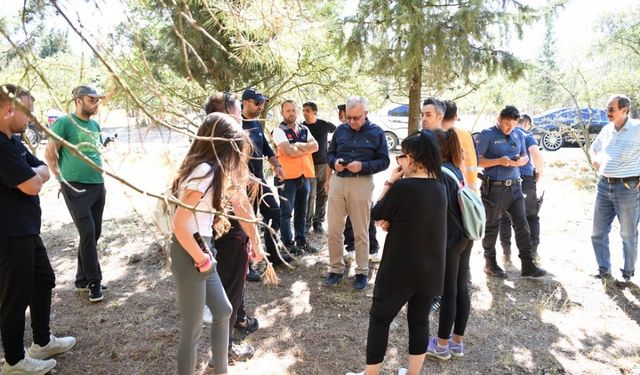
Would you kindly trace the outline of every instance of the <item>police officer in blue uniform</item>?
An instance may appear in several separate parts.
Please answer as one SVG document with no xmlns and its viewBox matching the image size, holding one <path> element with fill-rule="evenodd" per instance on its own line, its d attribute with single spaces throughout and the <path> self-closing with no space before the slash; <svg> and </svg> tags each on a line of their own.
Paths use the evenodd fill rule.
<svg viewBox="0 0 640 375">
<path fill-rule="evenodd" d="M 485 169 L 481 189 L 481 193 L 486 212 L 486 224 L 485 235 L 482 242 L 486 264 L 484 270 L 487 275 L 505 278 L 507 273 L 497 265 L 495 247 L 499 229 L 499 221 L 505 211 L 509 213 L 512 219 L 521 265 L 521 275 L 527 277 L 538 277 L 546 275 L 546 271 L 534 264 L 532 257 L 532 247 L 529 226 L 527 221 L 519 168 L 527 164 L 529 159 L 526 151 L 524 135 L 521 131 L 513 132 L 520 117 L 518 109 L 514 106 L 506 106 L 500 113 L 495 126 L 484 130 L 478 135 L 477 144 L 479 166 Z"/>
</svg>

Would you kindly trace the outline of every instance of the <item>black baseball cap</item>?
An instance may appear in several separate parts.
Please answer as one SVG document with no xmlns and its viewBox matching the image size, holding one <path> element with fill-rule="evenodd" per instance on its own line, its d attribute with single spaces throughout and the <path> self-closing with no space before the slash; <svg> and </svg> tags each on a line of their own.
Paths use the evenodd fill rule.
<svg viewBox="0 0 640 375">
<path fill-rule="evenodd" d="M 82 85 L 77 87 L 72 90 L 72 95 L 74 100 L 79 97 L 88 96 L 96 98 L 104 98 L 104 95 L 98 93 L 97 89 L 93 87 L 84 85 Z"/>
<path fill-rule="evenodd" d="M 268 99 L 267 98 L 255 88 L 249 88 L 243 92 L 242 99 L 243 100 L 253 100 L 256 102 L 260 103 L 264 102 Z"/>
</svg>

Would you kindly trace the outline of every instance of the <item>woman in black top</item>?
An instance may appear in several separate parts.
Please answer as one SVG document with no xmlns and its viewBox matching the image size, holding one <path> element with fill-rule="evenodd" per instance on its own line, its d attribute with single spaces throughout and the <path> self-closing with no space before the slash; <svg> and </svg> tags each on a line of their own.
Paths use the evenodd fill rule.
<svg viewBox="0 0 640 375">
<path fill-rule="evenodd" d="M 376 279 L 370 316 L 366 354 L 366 371 L 360 374 L 378 375 L 387 349 L 389 326 L 402 307 L 408 302 L 407 318 L 409 329 L 409 368 L 400 372 L 412 375 L 418 375 L 424 361 L 428 338 L 428 314 L 432 298 L 442 293 L 443 285 L 446 238 L 446 227 L 447 201 L 445 189 L 441 181 L 440 153 L 436 138 L 430 131 L 412 134 L 402 142 L 402 153 L 396 157 L 399 165 L 392 173 L 378 201 L 372 211 L 372 215 L 388 233 L 379 270 Z"/>
<path fill-rule="evenodd" d="M 447 225 L 447 243 L 445 277 L 439 321 L 438 337 L 430 338 L 426 356 L 442 360 L 446 360 L 452 357 L 463 357 L 463 337 L 470 311 L 470 299 L 468 287 L 468 279 L 470 254 L 474 243 L 466 237 L 462 225 L 462 216 L 460 206 L 458 202 L 458 192 L 460 184 L 464 184 L 463 174 L 457 166 L 462 165 L 463 154 L 458 137 L 453 128 L 446 131 L 439 129 L 434 131 L 439 141 L 442 159 L 442 167 L 453 173 L 457 179 L 443 172 L 443 181 L 447 189 L 448 206 Z M 453 337 L 450 336 L 453 325 Z"/>
</svg>

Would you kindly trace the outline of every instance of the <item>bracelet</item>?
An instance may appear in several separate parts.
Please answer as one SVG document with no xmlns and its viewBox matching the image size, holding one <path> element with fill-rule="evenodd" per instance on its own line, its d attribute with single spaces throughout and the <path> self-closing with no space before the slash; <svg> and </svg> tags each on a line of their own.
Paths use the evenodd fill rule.
<svg viewBox="0 0 640 375">
<path fill-rule="evenodd" d="M 387 180 L 384 182 L 384 186 L 390 187 L 394 184 L 393 183 Z"/>
<path fill-rule="evenodd" d="M 200 268 L 206 265 L 207 265 L 207 263 L 211 261 L 211 260 L 210 256 L 206 256 L 205 260 L 199 263 L 195 263 L 194 261 L 194 267 L 196 268 Z"/>
</svg>

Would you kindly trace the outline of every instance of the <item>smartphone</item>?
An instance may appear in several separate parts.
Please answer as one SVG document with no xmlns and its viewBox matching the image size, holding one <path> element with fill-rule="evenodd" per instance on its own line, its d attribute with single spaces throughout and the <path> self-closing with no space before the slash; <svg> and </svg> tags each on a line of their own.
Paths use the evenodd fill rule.
<svg viewBox="0 0 640 375">
<path fill-rule="evenodd" d="M 343 166 L 346 166 L 351 162 L 343 160 L 339 160 L 338 163 Z"/>
<path fill-rule="evenodd" d="M 520 155 L 517 155 L 513 157 L 510 159 L 513 161 L 518 161 L 520 159 Z"/>
</svg>

